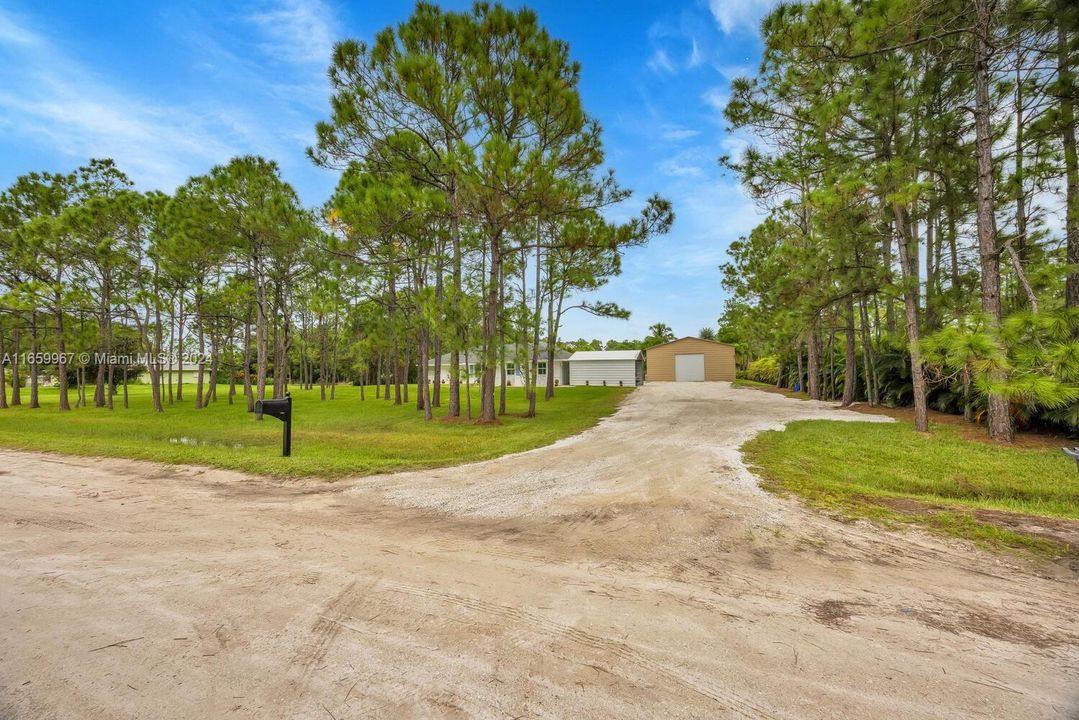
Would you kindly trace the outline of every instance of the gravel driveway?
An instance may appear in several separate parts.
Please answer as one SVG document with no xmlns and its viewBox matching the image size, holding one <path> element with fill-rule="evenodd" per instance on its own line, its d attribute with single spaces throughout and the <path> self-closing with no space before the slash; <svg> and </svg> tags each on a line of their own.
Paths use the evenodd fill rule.
<svg viewBox="0 0 1079 720">
<path fill-rule="evenodd" d="M 979 551 L 964 543 L 833 520 L 759 490 L 736 449 L 754 433 L 800 418 L 883 420 L 771 394 L 713 384 L 646 384 L 597 428 L 549 447 L 474 465 L 337 482 L 279 482 L 211 469 L 0 451 L 0 718 L 320 718 L 400 717 L 1074 718 L 1079 716 L 1079 581 L 1067 569 Z"/>
</svg>

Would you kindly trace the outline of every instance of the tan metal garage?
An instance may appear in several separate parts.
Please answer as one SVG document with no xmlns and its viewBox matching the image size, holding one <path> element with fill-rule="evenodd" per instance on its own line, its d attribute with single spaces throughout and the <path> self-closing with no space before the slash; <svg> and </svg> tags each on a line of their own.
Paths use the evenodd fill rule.
<svg viewBox="0 0 1079 720">
<path fill-rule="evenodd" d="M 731 381 L 735 379 L 735 349 L 733 345 L 692 337 L 684 337 L 646 350 L 646 381 L 665 381 L 690 382 L 697 381 Z"/>
</svg>

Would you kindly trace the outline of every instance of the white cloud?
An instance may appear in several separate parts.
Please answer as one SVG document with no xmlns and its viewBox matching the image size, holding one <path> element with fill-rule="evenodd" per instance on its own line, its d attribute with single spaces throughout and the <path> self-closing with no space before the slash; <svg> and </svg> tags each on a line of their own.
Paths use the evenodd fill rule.
<svg viewBox="0 0 1079 720">
<path fill-rule="evenodd" d="M 143 187 L 171 189 L 191 175 L 240 152 L 266 152 L 269 148 L 237 117 L 224 108 L 192 109 L 148 102 L 113 86 L 62 53 L 51 41 L 19 25 L 13 17 L 0 12 L 0 119 L 9 134 L 43 142 L 80 164 L 92 157 L 111 157 Z"/>
<path fill-rule="evenodd" d="M 337 35 L 334 29 L 333 14 L 321 0 L 275 0 L 268 8 L 249 17 L 250 21 L 260 28 L 266 39 L 260 46 L 267 54 L 286 62 L 328 64 Z"/>
<path fill-rule="evenodd" d="M 704 61 L 704 56 L 698 43 L 696 38 L 691 38 L 691 52 L 687 62 L 687 67 L 692 68 L 700 66 Z"/>
<path fill-rule="evenodd" d="M 691 139 L 700 135 L 700 131 L 694 129 L 686 128 L 676 125 L 668 124 L 661 127 L 660 132 L 660 137 L 664 140 L 672 142 L 679 142 Z"/>
<path fill-rule="evenodd" d="M 751 140 L 737 134 L 725 133 L 720 143 L 723 154 L 729 157 L 736 162 L 740 162 L 743 158 L 745 153 L 752 145 Z"/>
<path fill-rule="evenodd" d="M 674 177 L 684 177 L 699 178 L 704 176 L 704 172 L 702 168 L 696 165 L 683 163 L 682 161 L 676 158 L 667 158 L 659 164 L 658 168 L 663 174 Z"/>
<path fill-rule="evenodd" d="M 753 33 L 758 33 L 761 20 L 772 8 L 778 4 L 778 0 L 709 0 L 708 6 L 711 13 L 721 31 L 728 35 L 741 31 Z"/>
<path fill-rule="evenodd" d="M 702 96 L 702 100 L 711 108 L 722 114 L 724 111 L 730 99 L 729 95 L 722 88 L 714 87 L 705 91 Z"/>
<path fill-rule="evenodd" d="M 32 31 L 19 25 L 11 18 L 0 12 L 0 45 L 4 45 L 30 47 L 39 44 L 42 39 Z"/>
<path fill-rule="evenodd" d="M 656 50 L 647 62 L 647 66 L 656 73 L 673 73 L 677 72 L 676 68 L 674 64 L 666 51 L 662 48 Z"/>
<path fill-rule="evenodd" d="M 746 64 L 741 65 L 735 64 L 725 64 L 723 65 L 718 65 L 714 68 L 729 81 L 744 77 L 753 77 L 756 73 L 756 67 Z"/>
</svg>

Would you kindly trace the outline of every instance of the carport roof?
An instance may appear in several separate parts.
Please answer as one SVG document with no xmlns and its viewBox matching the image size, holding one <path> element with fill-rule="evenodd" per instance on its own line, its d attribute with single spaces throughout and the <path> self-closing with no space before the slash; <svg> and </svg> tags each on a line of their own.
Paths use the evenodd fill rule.
<svg viewBox="0 0 1079 720">
<path fill-rule="evenodd" d="M 569 358 L 569 362 L 580 361 L 621 360 L 637 360 L 641 355 L 641 350 L 613 350 L 609 351 L 579 351 L 572 354 Z"/>
</svg>

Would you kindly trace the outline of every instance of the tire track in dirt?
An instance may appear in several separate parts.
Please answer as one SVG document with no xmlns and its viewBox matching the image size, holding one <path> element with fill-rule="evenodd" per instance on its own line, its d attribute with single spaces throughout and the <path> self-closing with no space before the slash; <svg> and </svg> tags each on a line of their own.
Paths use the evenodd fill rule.
<svg viewBox="0 0 1079 720">
<path fill-rule="evenodd" d="M 312 675 L 326 656 L 331 646 L 342 631 L 343 625 L 340 618 L 349 615 L 357 599 L 355 590 L 357 582 L 353 579 L 326 603 L 316 610 L 314 619 L 310 626 L 308 638 L 304 641 L 289 663 L 290 672 L 295 673 L 298 668 L 299 676 L 292 681 L 291 693 L 297 701 L 308 689 Z"/>
<path fill-rule="evenodd" d="M 549 636 L 567 639 L 578 645 L 613 656 L 621 661 L 632 665 L 653 676 L 657 676 L 693 692 L 742 717 L 753 720 L 775 720 L 784 716 L 777 711 L 684 670 L 677 669 L 650 658 L 642 652 L 622 641 L 609 639 L 522 609 L 456 594 L 391 582 L 382 582 L 378 589 L 419 597 L 468 609 L 482 616 L 495 616 L 532 629 Z"/>
</svg>

